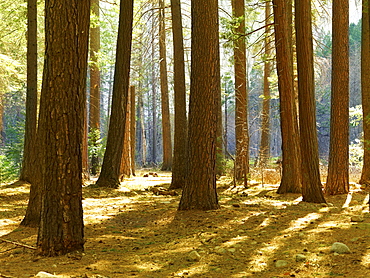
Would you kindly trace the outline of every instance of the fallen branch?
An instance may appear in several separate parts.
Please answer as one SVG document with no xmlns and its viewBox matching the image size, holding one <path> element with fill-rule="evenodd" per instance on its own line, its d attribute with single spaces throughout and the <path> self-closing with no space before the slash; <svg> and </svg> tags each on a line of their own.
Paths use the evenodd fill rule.
<svg viewBox="0 0 370 278">
<path fill-rule="evenodd" d="M 0 273 L 0 277 L 3 278 L 16 278 L 12 276 L 7 276 Z"/>
<path fill-rule="evenodd" d="M 0 238 L 0 241 L 3 242 L 15 245 L 21 247 L 27 248 L 32 250 L 36 250 L 36 248 L 32 246 L 27 245 L 20 243 L 15 242 L 3 239 Z M 0 276 L 0 277 L 4 277 L 5 276 Z"/>
</svg>

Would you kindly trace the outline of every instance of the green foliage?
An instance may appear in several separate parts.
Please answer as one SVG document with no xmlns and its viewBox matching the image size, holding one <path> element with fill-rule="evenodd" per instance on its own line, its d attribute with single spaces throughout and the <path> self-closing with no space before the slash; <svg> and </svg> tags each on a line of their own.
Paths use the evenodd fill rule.
<svg viewBox="0 0 370 278">
<path fill-rule="evenodd" d="M 16 92 L 8 93 L 4 95 L 5 110 L 3 115 L 4 123 L 4 143 L 2 147 L 0 147 L 0 175 L 2 181 L 7 181 L 14 180 L 19 174 L 23 157 L 24 128 L 25 120 L 25 111 L 24 109 L 25 95 L 24 91 L 18 91 Z"/>
<path fill-rule="evenodd" d="M 94 166 L 93 174 L 96 174 L 95 171 L 99 170 L 95 168 L 100 168 L 100 162 L 101 162 L 104 155 L 104 153 L 106 142 L 105 140 L 101 139 L 101 135 L 99 129 L 94 129 L 89 132 L 88 145 L 88 153 L 93 165 L 91 165 L 92 169 Z M 106 138 L 105 136 L 104 139 Z"/>
<path fill-rule="evenodd" d="M 224 171 L 225 175 L 232 177 L 234 176 L 234 160 L 230 159 L 224 159 L 223 163 L 224 167 Z"/>
<path fill-rule="evenodd" d="M 349 108 L 350 124 L 352 126 L 357 126 L 362 123 L 363 116 L 362 109 L 362 105 L 357 105 L 357 106 Z"/>
<path fill-rule="evenodd" d="M 355 139 L 355 141 L 350 143 L 349 150 L 349 159 L 350 165 L 355 166 L 359 168 L 361 168 L 363 163 L 363 155 L 364 153 L 363 144 L 359 139 Z"/>
<path fill-rule="evenodd" d="M 237 34 L 235 30 L 239 27 L 244 20 L 244 16 L 240 17 L 221 17 L 220 20 L 221 30 L 220 35 L 221 39 L 226 40 L 226 42 L 224 46 L 227 47 L 231 48 L 234 41 L 238 39 L 241 35 L 245 35 L 246 32 L 244 30 L 243 34 L 238 33 Z"/>
<path fill-rule="evenodd" d="M 322 58 L 331 58 L 332 50 L 332 36 L 330 32 L 322 30 L 320 34 L 319 33 L 319 37 L 317 40 L 318 44 L 315 53 L 315 55 Z"/>
<path fill-rule="evenodd" d="M 6 183 L 15 180 L 18 176 L 19 172 L 17 166 L 18 165 L 14 165 L 14 162 L 6 156 L 4 155 L 0 155 L 0 166 L 1 164 L 0 171 L 0 184 Z"/>
<path fill-rule="evenodd" d="M 362 24 L 362 20 L 359 20 L 359 22 L 357 24 L 351 23 L 349 27 L 349 43 L 350 51 L 352 52 L 359 48 L 361 44 L 361 36 Z"/>
</svg>

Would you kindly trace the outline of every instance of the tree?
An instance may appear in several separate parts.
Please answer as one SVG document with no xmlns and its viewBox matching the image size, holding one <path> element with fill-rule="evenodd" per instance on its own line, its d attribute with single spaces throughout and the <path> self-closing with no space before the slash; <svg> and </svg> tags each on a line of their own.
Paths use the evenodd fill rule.
<svg viewBox="0 0 370 278">
<path fill-rule="evenodd" d="M 235 165 L 236 169 L 235 172 L 237 180 L 243 180 L 246 187 L 249 171 L 249 145 L 248 122 L 247 95 L 246 51 L 244 31 L 245 33 L 245 27 L 244 0 L 232 0 L 232 4 L 233 16 L 238 20 L 237 28 L 234 29 L 237 37 L 234 42 L 234 61 L 235 83 L 235 101 L 236 105 L 235 112 L 235 130 L 236 144 Z"/>
<path fill-rule="evenodd" d="M 299 139 L 297 117 L 293 80 L 293 63 L 291 31 L 291 23 L 288 16 L 292 6 L 288 4 L 290 0 L 273 0 L 275 39 L 276 57 L 278 81 L 278 85 L 280 100 L 280 113 L 282 144 L 282 177 L 280 186 L 277 193 L 296 193 L 301 192 L 300 161 Z"/>
<path fill-rule="evenodd" d="M 363 166 L 362 170 L 362 174 L 359 182 L 360 184 L 370 186 L 370 29 L 369 4 L 369 0 L 362 0 L 362 39 L 361 62 L 361 80 L 362 102 L 363 117 L 364 147 Z"/>
<path fill-rule="evenodd" d="M 270 132 L 270 83 L 269 79 L 271 74 L 271 60 L 270 62 L 272 52 L 270 35 L 271 37 L 271 31 L 269 26 L 271 19 L 271 2 L 266 0 L 265 17 L 265 24 L 266 26 L 264 44 L 265 42 L 264 49 L 265 53 L 264 62 L 263 98 L 262 110 L 261 131 L 260 147 L 259 156 L 259 164 L 264 167 L 268 158 L 269 158 L 270 150 L 269 138 Z"/>
<path fill-rule="evenodd" d="M 192 40 L 191 55 L 192 59 L 191 68 L 191 81 L 189 111 L 189 121 L 188 144 L 189 149 L 188 172 L 185 185 L 179 206 L 179 210 L 190 210 L 197 209 L 202 210 L 219 209 L 216 188 L 216 154 L 218 114 L 219 109 L 217 100 L 221 92 L 220 83 L 220 64 L 218 22 L 218 0 L 200 0 L 191 2 L 192 28 Z"/>
<path fill-rule="evenodd" d="M 141 92 L 137 94 L 137 106 L 136 111 L 137 125 L 136 123 L 137 128 L 136 132 L 137 144 L 136 144 L 138 151 L 138 160 L 140 161 L 141 165 L 146 165 L 147 149 L 147 142 L 145 133 L 144 118 L 144 109 L 143 92 Z"/>
<path fill-rule="evenodd" d="M 172 166 L 172 152 L 171 129 L 170 120 L 169 103 L 168 86 L 167 67 L 166 44 L 165 14 L 164 0 L 159 0 L 159 32 L 160 66 L 160 75 L 161 91 L 161 95 L 162 103 L 161 101 L 162 119 L 162 129 L 163 151 L 163 161 L 162 165 L 161 170 L 165 171 L 167 170 L 171 170 Z"/>
<path fill-rule="evenodd" d="M 151 127 L 152 131 L 151 154 L 151 161 L 155 166 L 157 162 L 157 89 L 156 79 L 155 56 L 155 42 L 154 44 L 155 38 L 155 6 L 153 1 L 152 6 L 152 10 L 151 33 L 151 56 L 152 60 L 151 75 L 151 86 L 152 92 L 151 96 L 152 108 L 152 122 Z"/>
<path fill-rule="evenodd" d="M 37 252 L 42 255 L 49 256 L 59 255 L 75 251 L 83 251 L 84 237 L 82 203 L 82 152 L 84 120 L 84 114 L 86 102 L 86 78 L 88 45 L 90 1 L 61 1 L 57 4 L 52 0 L 46 0 L 45 5 L 45 38 L 46 42 L 45 63 L 42 91 L 44 95 L 43 113 L 40 118 L 41 147 L 44 151 L 44 159 L 42 165 L 42 196 L 41 219 L 37 242 Z"/>
<path fill-rule="evenodd" d="M 302 181 L 302 189 L 303 201 L 318 203 L 325 203 L 320 176 L 319 164 L 318 143 L 316 127 L 314 70 L 313 55 L 312 27 L 311 10 L 311 4 L 310 0 L 295 0 L 295 19 L 296 37 L 297 59 L 298 81 L 299 118 L 300 138 L 300 145 L 302 157 L 301 163 Z"/>
<path fill-rule="evenodd" d="M 332 83 L 330 131 L 330 147 L 328 173 L 325 193 L 331 195 L 344 194 L 349 192 L 349 42 L 348 34 L 349 26 L 349 5 L 348 0 L 333 0 L 332 37 Z"/>
<path fill-rule="evenodd" d="M 180 0 L 171 0 L 171 7 L 172 23 L 173 37 L 174 59 L 174 107 L 175 111 L 174 136 L 174 148 L 172 172 L 171 189 L 182 188 L 185 183 L 187 168 L 187 126 L 186 103 L 185 69 L 184 60 L 184 47 L 182 29 L 182 21 Z"/>
<path fill-rule="evenodd" d="M 100 9 L 99 0 L 91 0 L 91 12 L 94 20 L 92 21 L 90 29 L 90 90 L 89 123 L 89 132 L 94 135 L 90 137 L 91 145 L 96 146 L 99 139 L 100 141 L 100 74 L 99 63 L 98 59 L 100 47 L 100 34 L 99 17 Z M 96 152 L 92 152 L 91 161 L 91 174 L 96 175 L 98 170 L 99 160 Z"/>
<path fill-rule="evenodd" d="M 96 184 L 101 187 L 117 188 L 120 183 L 120 168 L 122 157 L 125 128 L 125 123 L 126 111 L 129 88 L 129 77 L 130 65 L 131 47 L 132 33 L 133 11 L 133 0 L 121 0 L 120 5 L 120 11 L 118 32 L 115 69 L 114 78 L 112 102 L 112 108 L 108 133 L 106 150 L 104 156 L 101 173 Z"/>
<path fill-rule="evenodd" d="M 131 89 L 134 90 L 133 86 L 130 86 L 129 93 L 127 97 L 127 103 L 125 119 L 125 131 L 123 145 L 122 159 L 121 161 L 120 174 L 121 180 L 125 177 L 129 177 L 133 175 L 134 173 L 132 167 L 132 162 L 134 158 L 132 151 L 132 126 L 135 122 L 132 122 L 132 118 L 131 114 L 135 112 L 135 108 L 133 111 L 132 108 L 132 102 L 134 103 L 133 105 L 135 105 L 135 100 L 134 96 L 132 99 L 132 94 Z"/>
<path fill-rule="evenodd" d="M 135 90 L 135 86 L 131 85 L 129 90 L 130 94 L 130 105 L 131 103 L 130 112 L 130 117 L 131 115 L 130 124 L 130 134 L 131 140 L 130 144 L 131 156 L 131 174 L 135 176 L 135 164 L 136 142 L 136 125 L 135 118 L 136 120 L 135 113 L 136 100 L 135 96 L 136 94 Z"/>
<path fill-rule="evenodd" d="M 37 123 L 37 75 L 37 0 L 29 0 L 27 3 L 27 51 L 27 87 L 26 110 L 26 119 L 25 128 L 24 145 L 23 160 L 21 172 L 19 179 L 24 181 L 31 182 L 34 170 L 35 144 L 36 139 Z"/>
</svg>

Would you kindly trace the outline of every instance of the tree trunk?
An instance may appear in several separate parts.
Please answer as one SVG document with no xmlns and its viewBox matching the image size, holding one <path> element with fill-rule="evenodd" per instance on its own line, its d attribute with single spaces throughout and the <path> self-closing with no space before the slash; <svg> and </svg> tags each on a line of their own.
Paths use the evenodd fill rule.
<svg viewBox="0 0 370 278">
<path fill-rule="evenodd" d="M 267 1 L 265 11 L 265 23 L 266 27 L 265 36 L 264 43 L 265 41 L 265 50 L 264 71 L 263 92 L 262 111 L 261 130 L 261 134 L 259 154 L 259 160 L 258 162 L 261 167 L 265 167 L 267 161 L 270 155 L 270 146 L 269 142 L 270 138 L 270 85 L 269 79 L 271 74 L 271 64 L 270 60 L 272 57 L 271 38 L 270 40 L 271 32 L 270 27 L 268 26 L 271 21 L 271 2 Z"/>
<path fill-rule="evenodd" d="M 293 60 L 291 40 L 292 34 L 290 33 L 291 27 L 288 18 L 289 11 L 292 7 L 288 4 L 289 0 L 273 0 L 275 35 L 276 58 L 277 66 L 278 84 L 280 100 L 280 116 L 281 124 L 282 146 L 282 177 L 280 186 L 277 193 L 301 193 L 301 188 L 300 157 L 298 128 L 293 79 Z"/>
<path fill-rule="evenodd" d="M 191 70 L 191 89 L 189 108 L 189 131 L 188 136 L 189 148 L 188 173 L 186 182 L 180 202 L 179 210 L 191 210 L 195 209 L 202 210 L 219 209 L 216 188 L 216 156 L 218 113 L 219 108 L 217 100 L 221 92 L 220 83 L 220 64 L 218 22 L 218 0 L 200 0 L 191 2 L 192 28 L 192 40 L 191 55 L 192 59 Z"/>
<path fill-rule="evenodd" d="M 37 48 L 37 0 L 29 0 L 27 3 L 27 16 L 28 20 L 27 39 L 27 86 L 26 109 L 26 115 L 23 158 L 22 167 L 19 180 L 26 181 L 32 183 L 32 178 L 35 171 L 35 145 L 37 126 L 37 101 L 38 103 L 37 94 L 37 55 L 38 57 Z"/>
<path fill-rule="evenodd" d="M 89 128 L 90 134 L 94 134 L 90 138 L 90 145 L 97 147 L 98 144 L 97 141 L 100 140 L 100 73 L 98 57 L 100 49 L 100 28 L 99 24 L 94 23 L 94 25 L 90 27 L 90 90 L 89 122 Z M 98 156 L 96 152 L 92 152 L 91 161 L 91 172 L 94 176 L 98 173 L 99 161 Z M 91 0 L 91 6 L 92 14 L 99 19 L 99 0 Z"/>
<path fill-rule="evenodd" d="M 233 17 L 238 18 L 242 18 L 238 27 L 234 31 L 238 37 L 234 42 L 234 61 L 235 83 L 235 125 L 236 148 L 235 163 L 236 170 L 235 172 L 237 180 L 246 180 L 249 173 L 249 146 L 248 123 L 247 94 L 246 54 L 245 37 L 244 35 L 245 27 L 244 0 L 232 0 Z"/>
<path fill-rule="evenodd" d="M 348 0 L 333 0 L 332 46 L 332 84 L 331 107 L 330 134 L 330 147 L 328 173 L 325 193 L 330 195 L 345 194 L 349 192 L 349 42 L 348 34 L 349 26 L 349 5 Z"/>
<path fill-rule="evenodd" d="M 301 164 L 302 182 L 302 189 L 303 201 L 317 203 L 326 203 L 323 195 L 320 177 L 317 133 L 316 128 L 315 87 L 313 53 L 311 9 L 311 5 L 310 0 L 295 0 L 295 18 L 296 38 L 297 58 L 298 80 L 299 119 L 300 135 L 300 143 L 302 158 Z"/>
<path fill-rule="evenodd" d="M 182 27 L 181 5 L 179 0 L 171 0 L 171 5 L 173 37 L 174 57 L 174 104 L 175 112 L 174 135 L 174 149 L 172 173 L 171 189 L 182 188 L 185 183 L 187 168 L 187 126 L 186 103 L 185 69 L 184 58 L 184 51 Z"/>
<path fill-rule="evenodd" d="M 40 134 L 41 146 L 45 154 L 42 166 L 42 196 L 41 219 L 37 242 L 37 251 L 40 255 L 51 256 L 60 255 L 75 251 L 82 251 L 84 247 L 84 233 L 82 203 L 82 153 L 84 118 L 84 114 L 86 102 L 86 82 L 90 5 L 90 1 L 60 2 L 58 6 L 52 1 L 46 0 L 45 5 L 45 37 L 46 41 L 45 68 L 43 86 L 44 102 L 40 104 L 45 106 L 44 113 L 40 119 Z"/>
<path fill-rule="evenodd" d="M 157 103 L 156 80 L 156 75 L 155 62 L 154 64 L 155 58 L 155 43 L 154 45 L 155 37 L 155 7 L 153 2 L 152 7 L 152 27 L 151 25 L 152 31 L 151 35 L 152 37 L 151 52 L 152 60 L 151 77 L 152 93 L 151 97 L 152 105 L 152 131 L 151 154 L 151 161 L 153 165 L 156 165 L 157 161 Z"/>
<path fill-rule="evenodd" d="M 162 129 L 163 151 L 163 161 L 161 169 L 163 171 L 168 171 L 172 169 L 172 144 L 171 137 L 170 114 L 169 104 L 168 85 L 166 53 L 166 39 L 165 16 L 165 9 L 164 0 L 159 0 L 159 37 L 160 59 L 160 73 L 161 91 L 161 95 L 162 103 L 161 101 L 162 121 Z"/>
<path fill-rule="evenodd" d="M 126 177 L 131 177 L 132 173 L 132 159 L 131 154 L 132 156 L 131 145 L 132 147 L 131 140 L 131 112 L 132 114 L 131 107 L 131 93 L 129 89 L 129 91 L 127 101 L 126 114 L 125 119 L 124 144 L 123 148 L 121 165 L 120 174 L 121 180 Z"/>
<path fill-rule="evenodd" d="M 136 105 L 135 96 L 135 86 L 130 86 L 130 91 L 129 89 L 130 95 L 130 101 L 131 105 L 130 110 L 131 119 L 130 124 L 131 147 L 131 174 L 135 176 L 135 163 L 136 143 L 136 123 L 135 118 L 136 120 L 135 111 L 135 103 Z"/>
<path fill-rule="evenodd" d="M 147 149 L 147 145 L 145 129 L 144 120 L 144 111 L 143 94 L 141 91 L 138 95 L 138 99 L 137 112 L 136 111 L 137 117 L 137 146 L 140 164 L 142 166 L 146 165 Z"/>
<path fill-rule="evenodd" d="M 370 186 L 370 33 L 369 0 L 363 0 L 362 5 L 362 41 L 361 64 L 361 84 L 362 98 L 363 120 L 364 144 L 364 150 L 363 163 L 362 174 L 359 183 L 363 185 Z"/>
<path fill-rule="evenodd" d="M 123 147 L 127 101 L 129 88 L 129 77 L 130 65 L 131 47 L 132 33 L 133 11 L 133 0 L 121 0 L 120 5 L 120 12 L 118 32 L 115 69 L 114 78 L 112 102 L 112 108 L 108 133 L 106 150 L 104 156 L 101 173 L 96 184 L 101 187 L 106 187 L 115 188 L 119 187 L 120 169 Z"/>
</svg>

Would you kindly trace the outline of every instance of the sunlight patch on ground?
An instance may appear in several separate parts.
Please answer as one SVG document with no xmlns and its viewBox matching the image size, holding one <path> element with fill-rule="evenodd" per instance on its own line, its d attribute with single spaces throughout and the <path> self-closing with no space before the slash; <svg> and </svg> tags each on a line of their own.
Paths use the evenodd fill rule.
<svg viewBox="0 0 370 278">
<path fill-rule="evenodd" d="M 346 200 L 342 207 L 342 208 L 346 208 L 349 207 L 350 202 L 351 204 L 352 197 L 352 193 L 348 193 L 347 196 Z"/>
<path fill-rule="evenodd" d="M 364 256 L 362 258 L 361 264 L 365 266 L 366 267 L 370 267 L 370 249 L 368 249 L 366 254 L 364 254 Z"/>
<path fill-rule="evenodd" d="M 239 236 L 232 238 L 226 242 L 225 242 L 221 245 L 226 248 L 232 248 L 236 245 L 240 243 L 246 242 L 251 239 L 250 238 L 249 236 Z"/>
<path fill-rule="evenodd" d="M 249 264 L 250 271 L 261 272 L 267 269 L 269 259 L 273 257 L 277 250 L 290 238 L 285 235 L 292 235 L 292 232 L 298 232 L 309 225 L 311 221 L 319 219 L 322 215 L 318 213 L 310 213 L 303 217 L 296 219 L 298 220 L 291 221 L 290 227 L 280 232 L 279 235 L 273 238 L 267 243 L 265 243 L 265 247 L 263 247 L 257 250 L 255 255 L 250 257 L 251 261 Z"/>
<path fill-rule="evenodd" d="M 322 215 L 318 213 L 310 213 L 303 217 L 299 218 L 296 220 L 292 221 L 289 228 L 283 231 L 283 233 L 288 233 L 292 231 L 300 230 L 308 226 L 312 220 L 313 221 L 318 219 L 323 216 Z"/>
</svg>

